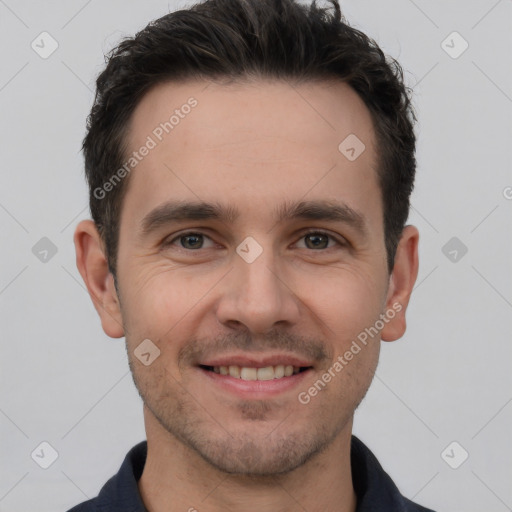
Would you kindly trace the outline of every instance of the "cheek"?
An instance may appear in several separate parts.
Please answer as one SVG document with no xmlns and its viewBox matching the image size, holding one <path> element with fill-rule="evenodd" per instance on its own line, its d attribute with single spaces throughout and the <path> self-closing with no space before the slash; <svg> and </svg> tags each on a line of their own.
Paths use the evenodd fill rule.
<svg viewBox="0 0 512 512">
<path fill-rule="evenodd" d="M 386 293 L 385 284 L 380 282 L 374 275 L 349 268 L 342 268 L 319 275 L 309 275 L 307 278 L 303 276 L 297 280 L 297 289 L 308 290 L 301 299 L 315 314 L 317 321 L 322 322 L 327 328 L 325 332 L 329 338 L 335 337 L 337 342 L 344 340 L 344 343 L 355 338 L 365 329 L 373 325 L 378 318 L 384 302 Z"/>
<path fill-rule="evenodd" d="M 193 266 L 188 269 L 180 268 L 165 263 L 156 265 L 147 264 L 133 267 L 125 273 L 125 281 L 126 285 L 122 291 L 123 317 L 129 333 L 134 337 L 143 339 L 147 337 L 157 342 L 172 339 L 184 331 L 184 327 L 197 316 L 209 292 L 222 276 L 222 272 L 199 272 Z M 130 272 L 130 280 L 126 278 Z"/>
<path fill-rule="evenodd" d="M 146 338 L 153 339 L 164 353 L 165 359 L 172 359 L 187 335 L 192 335 L 201 329 L 201 322 L 215 308 L 211 300 L 223 300 L 215 294 L 215 286 L 226 272 L 226 268 L 201 266 L 177 267 L 166 262 L 154 263 L 136 261 L 132 265 L 124 267 L 122 297 L 123 317 L 131 347 Z M 385 297 L 385 286 L 372 269 L 359 267 L 320 268 L 311 266 L 306 273 L 303 268 L 291 266 L 283 277 L 297 296 L 288 299 L 299 300 L 304 311 L 302 321 L 316 325 L 336 353 L 343 353 L 348 345 L 366 328 L 374 324 L 380 313 Z"/>
</svg>

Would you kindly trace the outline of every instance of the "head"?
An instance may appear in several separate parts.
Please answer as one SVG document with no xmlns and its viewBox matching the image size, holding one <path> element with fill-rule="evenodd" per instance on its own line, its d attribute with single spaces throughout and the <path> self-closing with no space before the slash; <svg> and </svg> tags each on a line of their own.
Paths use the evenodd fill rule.
<svg viewBox="0 0 512 512">
<path fill-rule="evenodd" d="M 415 171 L 414 116 L 399 64 L 384 55 L 375 42 L 346 23 L 335 0 L 331 10 L 284 0 L 209 0 L 190 8 L 165 15 L 110 52 L 105 69 L 100 75 L 83 145 L 93 221 L 83 221 L 76 230 L 77 263 L 109 337 L 126 337 L 130 366 L 148 417 L 208 463 L 227 472 L 257 474 L 289 472 L 323 451 L 340 433 L 350 427 L 353 412 L 366 393 L 377 365 L 380 341 L 399 339 L 405 330 L 405 312 L 417 271 L 417 231 L 406 223 Z M 219 366 L 279 366 L 282 359 L 303 368 L 287 388 L 273 394 L 235 393 L 215 372 Z M 327 373 L 332 376 L 329 383 L 301 396 Z M 137 351 L 150 354 L 144 363 Z"/>
</svg>

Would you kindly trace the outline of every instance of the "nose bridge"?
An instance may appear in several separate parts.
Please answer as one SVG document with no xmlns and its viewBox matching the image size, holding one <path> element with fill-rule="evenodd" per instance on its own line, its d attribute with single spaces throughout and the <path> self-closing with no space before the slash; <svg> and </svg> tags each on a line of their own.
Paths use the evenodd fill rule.
<svg viewBox="0 0 512 512">
<path fill-rule="evenodd" d="M 266 249 L 256 260 L 250 263 L 243 261 L 237 262 L 238 271 L 238 275 L 241 280 L 239 290 L 240 295 L 248 303 L 253 302 L 257 303 L 259 298 L 264 298 L 268 301 L 272 301 L 277 302 L 281 296 L 280 282 L 274 256 L 271 249 Z"/>
<path fill-rule="evenodd" d="M 283 277 L 279 275 L 281 266 L 270 244 L 259 244 L 253 239 L 246 239 L 237 248 L 237 253 L 234 257 L 234 267 L 226 287 L 218 310 L 219 320 L 223 322 L 234 322 L 241 323 L 254 332 L 265 332 L 271 329 L 277 322 L 293 323 L 297 321 L 299 313 L 295 297 L 283 281 Z"/>
<path fill-rule="evenodd" d="M 250 240 L 244 244 L 243 243 L 237 248 L 238 262 L 235 258 L 236 276 L 240 281 L 236 284 L 237 294 L 241 302 L 255 311 L 271 306 L 277 307 L 280 300 L 281 292 L 279 279 L 277 278 L 275 255 L 269 243 L 263 248 L 255 247 L 255 241 Z M 249 249 L 247 253 L 249 257 L 245 257 L 243 251 Z"/>
</svg>

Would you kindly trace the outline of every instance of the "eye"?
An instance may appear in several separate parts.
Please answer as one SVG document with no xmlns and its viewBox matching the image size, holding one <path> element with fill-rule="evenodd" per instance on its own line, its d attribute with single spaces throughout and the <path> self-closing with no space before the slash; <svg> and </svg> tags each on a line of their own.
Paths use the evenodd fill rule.
<svg viewBox="0 0 512 512">
<path fill-rule="evenodd" d="M 305 248 L 310 249 L 316 250 L 323 249 L 328 249 L 335 245 L 341 246 L 346 245 L 340 241 L 336 239 L 331 235 L 325 232 L 321 231 L 310 231 L 303 234 L 301 238 L 305 243 Z M 331 241 L 334 244 L 330 244 Z"/>
<path fill-rule="evenodd" d="M 212 239 L 203 233 L 190 231 L 179 234 L 161 244 L 165 248 L 174 246 L 179 249 L 184 249 L 189 251 L 193 251 L 210 248 L 215 245 Z M 345 246 L 347 243 L 324 231 L 315 230 L 304 233 L 299 240 L 298 245 L 303 240 L 303 245 L 298 247 L 315 250 L 322 250 L 329 249 L 335 246 Z"/>
<path fill-rule="evenodd" d="M 204 246 L 206 240 L 208 240 L 213 244 L 213 241 L 207 236 L 201 233 L 195 232 L 187 232 L 179 235 L 168 241 L 164 241 L 163 246 L 167 247 L 175 245 L 179 242 L 179 248 L 190 250 L 194 250 L 208 248 Z M 209 245 L 212 247 L 213 245 Z"/>
</svg>

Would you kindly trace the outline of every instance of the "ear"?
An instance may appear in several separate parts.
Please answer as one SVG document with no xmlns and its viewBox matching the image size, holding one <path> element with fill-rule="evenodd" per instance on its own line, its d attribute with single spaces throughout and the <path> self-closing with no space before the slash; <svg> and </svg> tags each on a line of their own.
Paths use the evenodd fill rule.
<svg viewBox="0 0 512 512">
<path fill-rule="evenodd" d="M 395 257 L 393 270 L 389 280 L 389 286 L 386 301 L 385 311 L 394 311 L 395 315 L 385 325 L 381 332 L 381 339 L 384 341 L 394 341 L 402 337 L 406 329 L 406 319 L 405 315 L 414 284 L 416 280 L 418 272 L 418 251 L 419 233 L 416 227 L 410 225 L 405 227 L 398 245 Z"/>
<path fill-rule="evenodd" d="M 75 230 L 74 239 L 77 267 L 85 283 L 95 308 L 100 317 L 104 333 L 113 338 L 119 338 L 124 336 L 124 331 L 119 301 L 115 287 L 113 276 L 109 270 L 101 238 L 95 224 L 92 220 L 84 220 L 79 223 Z"/>
</svg>

